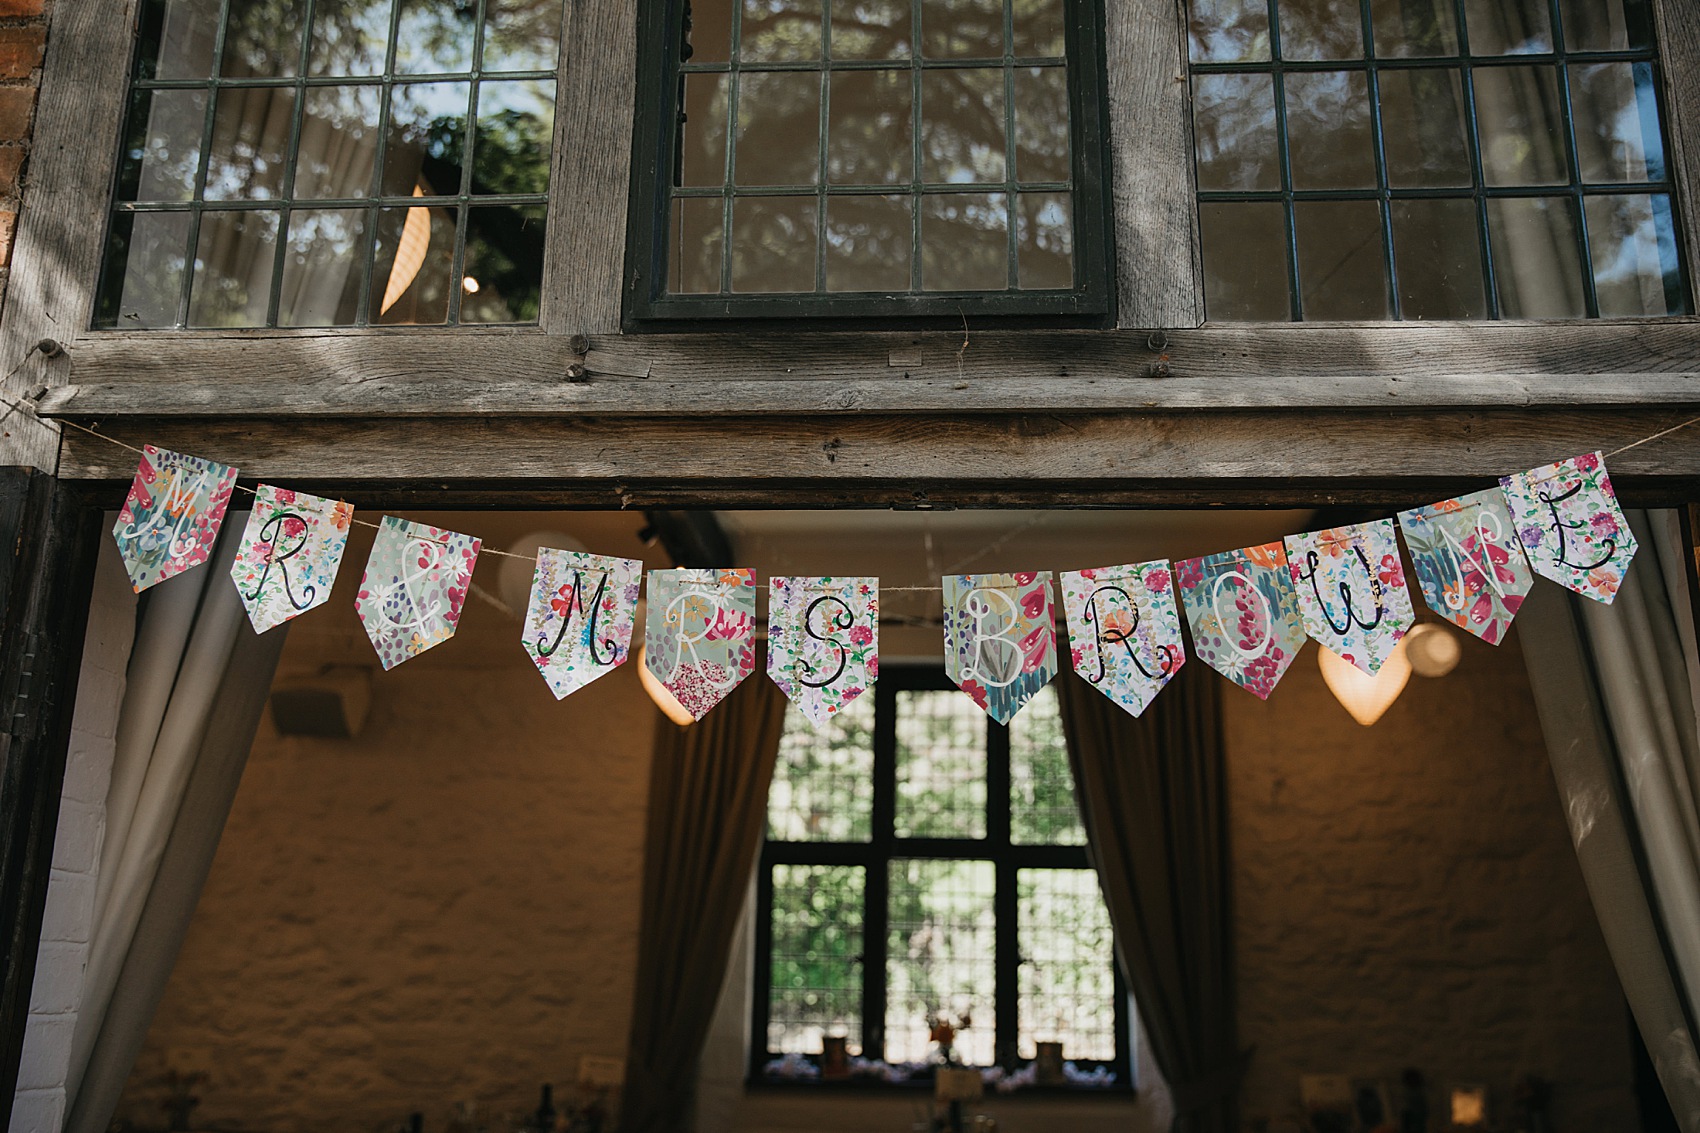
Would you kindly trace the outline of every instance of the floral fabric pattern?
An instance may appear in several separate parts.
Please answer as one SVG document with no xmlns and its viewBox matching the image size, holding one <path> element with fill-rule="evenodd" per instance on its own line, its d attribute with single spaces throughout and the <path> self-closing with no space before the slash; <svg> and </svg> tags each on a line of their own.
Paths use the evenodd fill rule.
<svg viewBox="0 0 1700 1133">
<path fill-rule="evenodd" d="M 1060 578 L 1069 636 L 1072 667 L 1081 677 L 1137 718 L 1186 661 L 1168 559 L 1144 563 L 1066 572 Z"/>
<path fill-rule="evenodd" d="M 694 718 L 699 720 L 755 670 L 754 641 L 755 594 L 753 569 L 738 568 L 721 570 L 682 569 L 649 571 L 645 661 L 649 670 Z"/>
<path fill-rule="evenodd" d="M 1285 540 L 1289 569 L 1307 634 L 1370 676 L 1375 674 L 1416 620 L 1406 583 L 1392 519 L 1370 523 L 1289 536 Z"/>
<path fill-rule="evenodd" d="M 264 632 L 328 601 L 345 552 L 354 509 L 350 504 L 261 483 L 230 573 L 256 634 Z"/>
<path fill-rule="evenodd" d="M 1277 542 L 1185 560 L 1175 568 L 1196 656 L 1241 687 L 1266 700 L 1308 640 L 1283 543 Z"/>
<path fill-rule="evenodd" d="M 878 579 L 870 577 L 771 577 L 767 661 L 767 674 L 811 723 L 819 727 L 872 686 L 878 675 Z"/>
<path fill-rule="evenodd" d="M 481 547 L 481 539 L 385 515 L 368 560 L 357 597 L 356 611 L 386 671 L 454 636 Z"/>
<path fill-rule="evenodd" d="M 641 583 L 642 563 L 636 560 L 546 548 L 538 550 L 530 601 L 522 634 L 523 646 L 558 700 L 627 662 Z"/>
<path fill-rule="evenodd" d="M 131 487 L 113 531 L 125 568 L 137 593 L 207 561 L 220 529 L 238 474 L 237 469 L 200 458 L 146 445 Z"/>
<path fill-rule="evenodd" d="M 1500 482 L 1519 540 L 1536 572 L 1588 597 L 1609 605 L 1613 601 L 1638 547 L 1618 503 L 1600 452 L 1592 452 L 1504 478 Z"/>
<path fill-rule="evenodd" d="M 1516 533 L 1501 489 L 1491 489 L 1400 513 L 1399 520 L 1423 595 L 1430 608 L 1461 628 L 1494 645 L 1501 643 L 1534 580 Z"/>
<path fill-rule="evenodd" d="M 1055 676 L 1057 667 L 1055 621 L 1050 572 L 1022 572 L 1013 574 L 947 575 L 942 579 L 945 660 L 947 674 L 985 713 L 998 722 L 1007 725 L 1026 703 Z"/>
</svg>

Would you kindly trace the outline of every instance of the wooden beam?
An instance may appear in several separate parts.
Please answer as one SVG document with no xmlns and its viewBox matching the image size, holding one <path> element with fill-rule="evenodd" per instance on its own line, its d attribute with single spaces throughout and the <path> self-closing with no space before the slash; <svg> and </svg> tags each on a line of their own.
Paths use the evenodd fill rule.
<svg viewBox="0 0 1700 1133">
<path fill-rule="evenodd" d="M 1684 229 L 1679 237 L 1686 250 L 1692 303 L 1694 274 L 1700 264 L 1700 196 L 1694 191 L 1700 172 L 1695 163 L 1700 161 L 1700 7 L 1691 0 L 1655 0 L 1654 6 L 1663 84 L 1661 106 L 1668 117 L 1667 132 L 1671 151 L 1668 164 L 1678 199 L 1677 216 Z"/>
</svg>

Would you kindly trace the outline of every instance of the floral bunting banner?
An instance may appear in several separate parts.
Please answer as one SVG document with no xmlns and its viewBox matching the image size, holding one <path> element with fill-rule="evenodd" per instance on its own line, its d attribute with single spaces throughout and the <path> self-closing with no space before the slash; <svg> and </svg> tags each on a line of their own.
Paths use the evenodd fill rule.
<svg viewBox="0 0 1700 1133">
<path fill-rule="evenodd" d="M 207 561 L 220 529 L 238 474 L 237 469 L 207 460 L 145 445 L 130 491 L 112 532 L 136 593 Z"/>
<path fill-rule="evenodd" d="M 478 538 L 385 515 L 369 557 L 356 601 L 356 611 L 386 671 L 450 638 L 455 634 L 482 543 Z"/>
<path fill-rule="evenodd" d="M 354 509 L 351 505 L 261 483 L 230 573 L 255 632 L 262 633 L 329 600 L 345 552 Z"/>
<path fill-rule="evenodd" d="M 755 594 L 753 569 L 738 568 L 722 570 L 679 569 L 650 571 L 648 577 L 648 607 L 645 639 L 647 668 L 695 719 L 699 720 L 754 671 L 754 636 Z"/>
<path fill-rule="evenodd" d="M 1061 584 L 1073 667 L 1078 674 L 1136 718 L 1186 661 L 1168 559 L 1151 562 L 1062 573 Z"/>
<path fill-rule="evenodd" d="M 1592 452 L 1501 479 L 1501 485 L 1520 541 L 1535 571 L 1585 596 L 1610 605 L 1637 550 L 1637 543 L 1619 506 L 1600 452 Z"/>
<path fill-rule="evenodd" d="M 531 597 L 521 639 L 527 652 L 557 699 L 562 699 L 627 661 L 644 565 L 637 560 L 546 548 L 538 550 Z"/>
<path fill-rule="evenodd" d="M 1192 638 L 1193 653 L 1233 682 L 1265 701 L 1300 652 L 1307 638 L 1283 543 L 1277 542 L 1181 561 L 1175 569 Z"/>
<path fill-rule="evenodd" d="M 1005 725 L 1057 673 L 1055 617 L 1048 572 L 1023 572 L 1014 574 L 948 575 L 942 578 L 945 662 L 947 675 L 993 719 Z"/>
<path fill-rule="evenodd" d="M 767 674 L 813 725 L 820 726 L 873 686 L 878 674 L 878 579 L 870 577 L 771 577 L 767 659 Z"/>
<path fill-rule="evenodd" d="M 1400 513 L 1399 520 L 1421 590 L 1429 607 L 1461 628 L 1494 645 L 1501 643 L 1533 582 L 1533 575 L 1515 532 L 1502 490 L 1491 489 Z"/>
<path fill-rule="evenodd" d="M 1405 582 L 1393 521 L 1387 520 L 1290 536 L 1284 542 L 1306 632 L 1318 642 L 1373 677 L 1414 623 L 1415 614 Z"/>
</svg>

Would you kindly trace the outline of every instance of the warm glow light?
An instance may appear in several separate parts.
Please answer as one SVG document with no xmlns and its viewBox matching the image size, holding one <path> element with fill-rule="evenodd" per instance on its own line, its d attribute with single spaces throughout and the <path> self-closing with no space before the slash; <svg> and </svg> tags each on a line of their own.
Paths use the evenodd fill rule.
<svg viewBox="0 0 1700 1133">
<path fill-rule="evenodd" d="M 668 689 L 649 670 L 646 663 L 646 646 L 640 645 L 635 659 L 638 669 L 640 682 L 647 693 L 661 711 L 674 723 L 681 726 L 693 724 L 696 719 L 680 703 Z"/>
<path fill-rule="evenodd" d="M 480 288 L 479 282 L 473 277 L 469 276 L 464 276 L 462 283 L 463 289 L 468 294 L 476 294 Z"/>
<path fill-rule="evenodd" d="M 430 237 L 429 209 L 420 207 L 410 207 L 407 212 L 380 308 L 380 315 L 384 314 L 407 290 L 417 277 L 429 247 Z M 416 184 L 413 191 L 415 197 L 424 196 L 422 188 Z"/>
<path fill-rule="evenodd" d="M 1374 678 L 1368 675 L 1326 648 L 1319 648 L 1318 656 L 1321 673 L 1330 690 L 1357 722 L 1365 726 L 1375 724 L 1398 697 L 1408 682 L 1412 670 L 1406 649 L 1406 642 L 1402 640 Z"/>
<path fill-rule="evenodd" d="M 1462 647 L 1456 634 L 1438 623 L 1424 622 L 1413 627 L 1404 639 L 1412 669 L 1418 675 L 1424 677 L 1439 677 L 1450 673 L 1459 663 L 1462 657 Z"/>
</svg>

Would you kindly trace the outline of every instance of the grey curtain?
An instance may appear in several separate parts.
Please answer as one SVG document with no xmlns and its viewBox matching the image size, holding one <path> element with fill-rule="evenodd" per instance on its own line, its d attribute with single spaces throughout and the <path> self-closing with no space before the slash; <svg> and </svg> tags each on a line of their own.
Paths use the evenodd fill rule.
<svg viewBox="0 0 1700 1133">
<path fill-rule="evenodd" d="M 67 1133 L 101 1133 L 107 1128 L 174 964 L 211 863 L 262 712 L 288 627 L 257 636 L 250 629 L 229 571 L 247 514 L 229 514 L 212 561 L 149 590 L 128 669 L 119 722 L 89 959 L 69 1070 Z"/>
<path fill-rule="evenodd" d="M 625 1133 L 678 1133 L 691 1127 L 699 1058 L 724 981 L 751 874 L 765 830 L 767 794 L 777 756 L 786 701 L 775 684 L 761 676 L 766 664 L 758 655 L 756 671 L 699 722 L 684 729 L 658 717 L 649 795 L 638 966 L 621 1126 Z"/>
<path fill-rule="evenodd" d="M 1185 666 L 1138 720 L 1072 672 L 1057 677 L 1066 741 L 1089 847 L 1115 930 L 1119 961 L 1135 998 L 1155 1060 L 1172 1090 L 1175 1129 L 1191 1133 L 1232 1133 L 1237 1130 L 1237 1093 L 1249 1055 L 1237 1046 L 1233 976 L 1226 768 L 1220 717 L 1218 677 L 1199 662 Z"/>
<path fill-rule="evenodd" d="M 1606 606 L 1553 586 L 1538 584 L 1518 615 L 1519 634 L 1556 779 L 1582 869 L 1622 986 L 1678 1122 L 1688 1133 L 1700 1133 L 1700 1001 L 1700 809 L 1700 670 L 1685 546 L 1676 512 L 1629 513 L 1641 549 L 1612 605 Z"/>
</svg>

